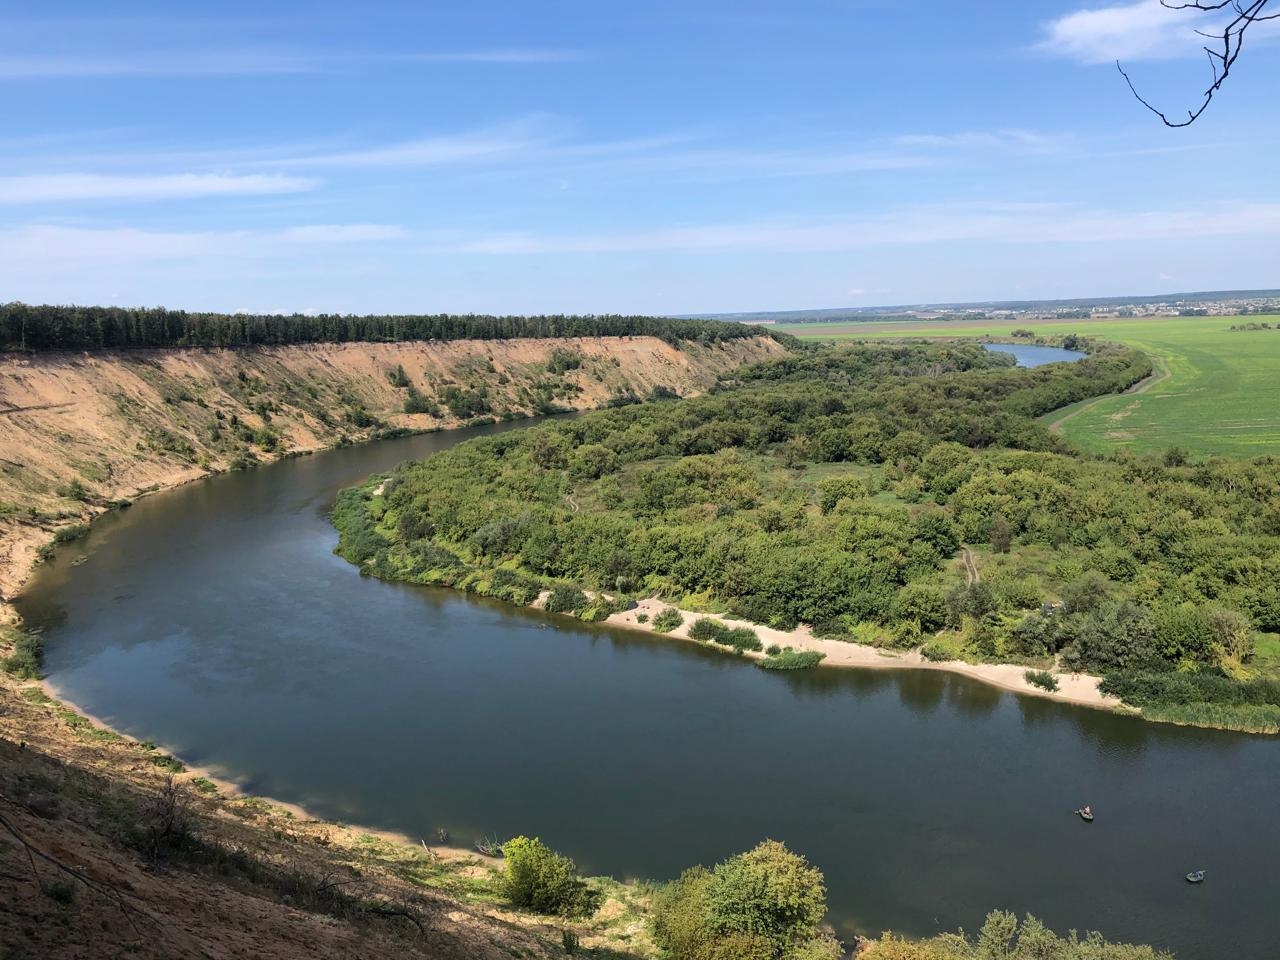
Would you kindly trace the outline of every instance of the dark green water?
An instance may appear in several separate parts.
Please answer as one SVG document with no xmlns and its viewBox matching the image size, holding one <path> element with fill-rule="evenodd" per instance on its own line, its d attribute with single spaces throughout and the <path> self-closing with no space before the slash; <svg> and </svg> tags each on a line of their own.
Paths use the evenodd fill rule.
<svg viewBox="0 0 1280 960">
<path fill-rule="evenodd" d="M 528 832 L 575 856 L 587 870 L 627 877 L 671 877 L 690 863 L 717 861 L 768 836 L 784 840 L 826 870 L 835 923 L 845 933 L 896 928 L 916 935 L 978 925 L 990 907 L 1034 912 L 1058 929 L 1096 927 L 1113 937 L 1167 944 L 1186 958 L 1271 958 L 1280 939 L 1274 866 L 1280 862 L 1280 743 L 1272 739 L 1168 727 L 1013 695 L 939 672 L 821 671 L 782 677 L 687 643 L 586 626 L 442 591 L 368 580 L 330 552 L 336 538 L 325 516 L 337 489 L 400 461 L 449 447 L 468 433 L 431 435 L 336 451 L 204 481 L 151 498 L 103 522 L 38 575 L 19 607 L 31 623 L 47 625 L 48 672 L 71 700 L 135 737 L 149 739 L 266 795 L 304 804 L 319 815 L 425 835 L 446 826 L 457 839 Z M 1070 814 L 1082 802 L 1093 803 L 1098 821 L 1087 826 Z M 1181 876 L 1206 868 L 1208 881 L 1193 888 Z"/>
</svg>

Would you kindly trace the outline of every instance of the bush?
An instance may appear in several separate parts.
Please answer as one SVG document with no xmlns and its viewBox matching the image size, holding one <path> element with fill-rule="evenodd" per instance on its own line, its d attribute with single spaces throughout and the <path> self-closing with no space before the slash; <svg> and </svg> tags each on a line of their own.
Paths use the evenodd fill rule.
<svg viewBox="0 0 1280 960">
<path fill-rule="evenodd" d="M 515 906 L 545 914 L 567 917 L 589 916 L 599 907 L 600 897 L 578 876 L 575 861 L 553 851 L 538 839 L 519 836 L 501 845 L 507 868 L 502 880 L 502 891 Z"/>
<path fill-rule="evenodd" d="M 710 870 L 695 866 L 656 893 L 652 910 L 653 935 L 657 944 L 671 960 L 797 960 L 801 958 L 838 957 L 834 941 L 818 932 L 826 908 L 824 881 L 821 872 L 777 842 L 766 841 L 751 851 L 738 855 Z"/>
<path fill-rule="evenodd" d="M 923 658 L 931 662 L 944 662 L 956 659 L 954 652 L 946 647 L 935 642 L 931 642 L 924 645 L 920 651 Z"/>
<path fill-rule="evenodd" d="M 434 416 L 438 414 L 438 407 L 414 387 L 410 384 L 403 405 L 403 411 L 407 414 L 430 414 Z"/>
<path fill-rule="evenodd" d="M 739 652 L 746 651 L 758 651 L 762 649 L 762 645 L 755 631 L 745 627 L 730 628 L 721 621 L 710 618 L 702 618 L 693 624 L 689 632 L 689 638 L 701 641 L 709 641 L 720 645 L 732 647 Z"/>
<path fill-rule="evenodd" d="M 711 618 L 702 618 L 694 622 L 690 629 L 688 635 L 691 639 L 702 641 L 713 641 L 722 635 L 727 629 L 724 624 Z"/>
<path fill-rule="evenodd" d="M 675 607 L 666 607 L 653 617 L 653 629 L 660 633 L 668 633 L 683 624 L 683 615 Z"/>
<path fill-rule="evenodd" d="M 898 621 L 917 621 L 922 631 L 933 632 L 944 626 L 948 618 L 948 607 L 947 596 L 941 588 L 933 584 L 916 582 L 908 584 L 899 590 L 892 604 L 892 615 Z"/>
<path fill-rule="evenodd" d="M 815 667 L 825 658 L 825 654 L 817 651 L 797 651 L 789 647 L 780 652 L 769 656 L 758 662 L 758 666 L 764 669 L 775 670 L 797 670 Z"/>
<path fill-rule="evenodd" d="M 650 620 L 648 613 L 639 613 L 636 619 L 638 624 L 646 624 Z"/>
<path fill-rule="evenodd" d="M 1116 697 L 1133 706 L 1145 707 L 1158 704 L 1168 704 L 1186 706 L 1201 704 L 1280 706 L 1280 681 L 1263 678 L 1240 682 L 1210 672 L 1194 673 L 1178 672 L 1132 671 L 1107 674 L 1100 686 L 1101 693 Z"/>
<path fill-rule="evenodd" d="M 0 662 L 6 672 L 19 679 L 37 679 L 41 678 L 42 653 L 42 640 L 39 634 L 23 631 L 13 631 L 12 647 L 14 651 Z"/>
<path fill-rule="evenodd" d="M 54 543 L 63 543 L 73 541 L 81 538 L 87 535 L 89 531 L 89 524 L 80 523 L 76 523 L 57 529 L 54 533 Z"/>
<path fill-rule="evenodd" d="M 551 613 L 575 613 L 585 609 L 589 602 L 587 596 L 580 588 L 570 585 L 559 585 L 552 590 L 546 601 L 545 610 Z"/>
<path fill-rule="evenodd" d="M 1056 692 L 1059 688 L 1059 684 L 1057 678 L 1051 673 L 1047 671 L 1026 670 L 1023 676 L 1027 682 L 1048 692 Z"/>
<path fill-rule="evenodd" d="M 973 960 L 977 958 L 1004 958 L 1008 960 L 1035 960 L 1040 957 L 1058 960 L 1173 960 L 1171 954 L 1145 946 L 1111 943 L 1095 932 L 1082 936 L 1072 933 L 1065 939 L 1059 937 L 1033 916 L 1028 916 L 1021 922 L 1011 913 L 996 911 L 988 915 L 976 941 L 963 933 L 945 934 L 923 942 L 912 942 L 887 933 L 876 944 L 873 952 L 877 960 Z"/>
</svg>

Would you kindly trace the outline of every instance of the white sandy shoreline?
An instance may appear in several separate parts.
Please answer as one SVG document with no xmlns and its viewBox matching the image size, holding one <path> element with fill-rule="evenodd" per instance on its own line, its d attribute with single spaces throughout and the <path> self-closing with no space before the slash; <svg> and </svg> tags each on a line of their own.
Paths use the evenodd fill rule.
<svg viewBox="0 0 1280 960">
<path fill-rule="evenodd" d="M 1025 678 L 1026 667 L 1014 664 L 972 664 L 962 661 L 935 662 L 927 660 L 917 651 L 891 651 L 867 645 L 814 637 L 810 629 L 803 625 L 792 631 L 784 631 L 716 614 L 703 614 L 680 609 L 684 622 L 670 633 L 662 634 L 653 629 L 652 622 L 656 614 L 670 605 L 657 598 L 648 598 L 638 602 L 636 608 L 611 615 L 604 622 L 614 626 L 687 640 L 689 629 L 696 620 L 710 616 L 732 627 L 745 627 L 755 631 L 764 646 L 791 647 L 798 651 L 815 651 L 826 655 L 819 666 L 841 668 L 934 670 L 955 673 L 1013 692 L 1091 708 L 1115 711 L 1123 705 L 1119 699 L 1102 694 L 1099 689 L 1100 678 L 1092 675 L 1054 673 L 1059 685 L 1058 691 L 1047 691 L 1028 682 Z M 747 651 L 742 655 L 755 659 L 762 659 L 767 654 Z M 641 614 L 648 615 L 648 621 L 642 624 L 638 619 Z"/>
</svg>

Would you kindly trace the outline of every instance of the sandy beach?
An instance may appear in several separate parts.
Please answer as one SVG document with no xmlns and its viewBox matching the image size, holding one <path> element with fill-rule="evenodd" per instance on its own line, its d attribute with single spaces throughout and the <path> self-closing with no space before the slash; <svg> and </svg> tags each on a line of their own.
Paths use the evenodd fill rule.
<svg viewBox="0 0 1280 960">
<path fill-rule="evenodd" d="M 716 614 L 703 614 L 681 609 L 684 622 L 665 636 L 688 640 L 689 628 L 699 619 L 709 615 L 731 627 L 744 627 L 754 630 L 765 647 L 772 645 L 822 653 L 825 657 L 820 666 L 846 668 L 937 670 L 956 673 L 1014 692 L 1097 709 L 1116 710 L 1122 702 L 1099 691 L 1100 678 L 1091 675 L 1055 673 L 1059 686 L 1059 691 L 1047 691 L 1031 684 L 1025 678 L 1026 667 L 1014 664 L 973 664 L 961 661 L 932 662 L 922 657 L 918 651 L 894 651 L 856 643 L 814 637 L 808 627 L 803 625 L 792 631 L 783 631 Z M 640 600 L 634 609 L 611 615 L 606 622 L 612 625 L 655 633 L 651 622 L 656 614 L 670 605 L 657 598 Z M 760 659 L 766 655 L 762 652 L 745 652 L 744 656 Z M 647 622 L 639 622 L 640 615 L 647 615 Z"/>
</svg>

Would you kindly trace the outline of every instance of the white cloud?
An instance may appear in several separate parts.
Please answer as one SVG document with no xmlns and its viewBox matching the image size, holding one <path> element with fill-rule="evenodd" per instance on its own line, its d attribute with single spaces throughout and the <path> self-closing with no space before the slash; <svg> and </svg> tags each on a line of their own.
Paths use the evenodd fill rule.
<svg viewBox="0 0 1280 960">
<path fill-rule="evenodd" d="M 433 166 L 520 157 L 545 143 L 546 135 L 537 121 L 524 121 L 454 134 L 440 135 L 369 148 L 296 157 L 283 160 L 271 161 L 270 165 L 280 167 L 409 167 Z"/>
<path fill-rule="evenodd" d="M 569 51 L 545 49 L 507 49 L 412 53 L 407 54 L 298 52 L 286 50 L 234 49 L 196 49 L 177 52 L 158 50 L 137 50 L 126 55 L 104 56 L 94 53 L 71 55 L 63 53 L 0 55 L 0 79 L 26 80 L 151 77 L 191 77 L 306 73 L 341 70 L 357 64 L 397 63 L 552 64 L 578 59 L 578 55 Z"/>
<path fill-rule="evenodd" d="M 907 207 L 870 216 L 786 221 L 725 222 L 606 233 L 557 234 L 519 233 L 472 234 L 461 231 L 413 230 L 387 224 L 315 224 L 272 230 L 202 231 L 155 231 L 132 228 L 92 228 L 35 224 L 0 229 L 0 273 L 20 277 L 28 270 L 54 271 L 83 266 L 141 266 L 149 263 L 264 262 L 291 267 L 312 263 L 326 249 L 363 246 L 377 249 L 380 259 L 393 253 L 416 262 L 428 255 L 531 256 L 535 255 L 758 252 L 776 254 L 826 252 L 955 243 L 1028 244 L 1100 244 L 1187 241 L 1194 243 L 1220 237 L 1280 237 L 1280 203 L 1218 208 L 1193 207 L 1132 212 L 1061 204 L 988 203 Z M 858 287 L 846 292 L 856 297 L 885 291 Z"/>
<path fill-rule="evenodd" d="M 42 175 L 0 176 L 0 204 L 29 204 L 75 200 L 159 200 L 193 198 L 264 195 L 301 192 L 312 189 L 320 183 L 317 179 L 275 175 L 179 174 L 128 176 L 91 174 L 50 174 Z"/>
<path fill-rule="evenodd" d="M 438 252 L 507 255 L 593 253 L 764 251 L 775 253 L 837 251 L 898 245 L 978 241 L 1000 243 L 1094 243 L 1259 235 L 1280 236 L 1280 203 L 1216 209 L 1195 208 L 1136 212 L 1082 208 L 1056 204 L 958 204 L 912 207 L 868 217 L 823 220 L 723 223 L 623 232 L 568 235 L 509 233 L 469 237 L 440 236 L 430 239 L 430 248 Z"/>
<path fill-rule="evenodd" d="M 864 296 L 868 291 L 864 288 L 851 288 L 845 293 L 849 296 Z"/>
<path fill-rule="evenodd" d="M 1195 30 L 1213 22 L 1213 18 L 1192 10 L 1175 10 L 1165 7 L 1157 0 L 1140 0 L 1131 3 L 1084 9 L 1059 17 L 1045 25 L 1046 36 L 1041 45 L 1041 49 L 1088 63 L 1097 63 L 1178 57 L 1193 53 L 1201 55 L 1204 38 L 1197 36 Z"/>
<path fill-rule="evenodd" d="M 511 49 L 507 50 L 480 50 L 456 52 L 409 54 L 399 58 L 411 62 L 529 64 L 558 63 L 580 59 L 580 55 L 569 51 L 544 49 Z"/>
<path fill-rule="evenodd" d="M 1016 148 L 1033 151 L 1043 151 L 1055 149 L 1063 145 L 1064 137 L 1019 129 L 989 131 L 967 131 L 945 134 L 910 134 L 897 137 L 896 142 L 905 146 L 956 148 L 1001 149 Z"/>
<path fill-rule="evenodd" d="M 95 77 L 193 77 L 250 74 L 278 74 L 310 72 L 320 68 L 315 58 L 283 52 L 245 50 L 219 50 L 215 51 L 189 51 L 177 54 L 142 50 L 125 56 L 74 55 L 52 54 L 44 55 L 0 56 L 0 79 L 81 79 Z"/>
</svg>

